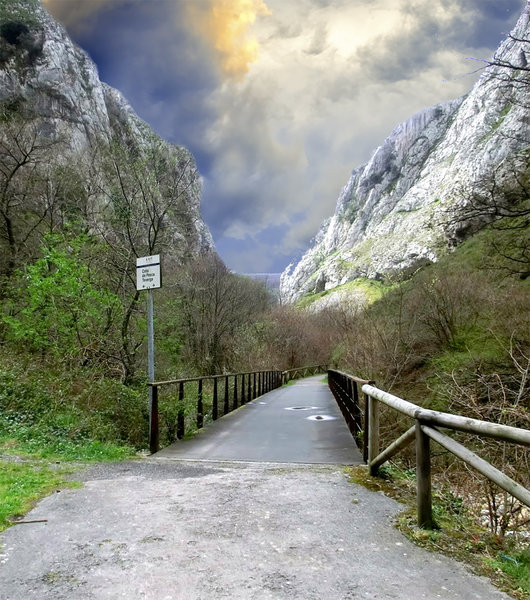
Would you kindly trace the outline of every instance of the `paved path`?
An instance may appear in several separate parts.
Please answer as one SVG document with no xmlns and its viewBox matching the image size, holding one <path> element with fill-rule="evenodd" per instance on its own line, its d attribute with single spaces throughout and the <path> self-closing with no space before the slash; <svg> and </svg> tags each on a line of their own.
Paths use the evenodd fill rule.
<svg viewBox="0 0 530 600">
<path fill-rule="evenodd" d="M 323 382 L 324 377 L 322 375 L 301 380 L 291 385 L 274 390 L 234 411 L 206 428 L 192 440 L 181 441 L 159 452 L 156 456 L 168 458 L 219 460 L 237 460 L 257 462 L 268 462 L 348 464 L 362 463 L 362 458 L 327 384 Z"/>
<path fill-rule="evenodd" d="M 160 455 L 145 460 L 93 466 L 76 476 L 85 482 L 81 489 L 62 490 L 41 501 L 26 519 L 47 519 L 44 523 L 18 524 L 0 535 L 0 600 L 218 600 L 412 600 L 510 600 L 485 580 L 471 575 L 461 564 L 414 546 L 392 526 L 392 520 L 401 508 L 395 501 L 350 482 L 344 466 L 323 464 L 313 465 L 248 462 L 195 461 L 177 459 Z M 239 412 L 251 414 L 252 407 Z"/>
</svg>

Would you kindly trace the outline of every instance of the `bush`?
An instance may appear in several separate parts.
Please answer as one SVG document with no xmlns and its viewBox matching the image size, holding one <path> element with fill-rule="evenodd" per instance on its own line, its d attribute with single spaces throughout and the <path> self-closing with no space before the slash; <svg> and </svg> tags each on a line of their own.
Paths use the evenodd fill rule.
<svg viewBox="0 0 530 600">
<path fill-rule="evenodd" d="M 48 236 L 42 258 L 18 271 L 12 286 L 12 300 L 5 303 L 3 321 L 6 326 L 5 335 L 7 342 L 20 345 L 27 351 L 51 356 L 53 360 L 73 364 L 86 364 L 92 361 L 106 361 L 110 353 L 109 342 L 113 317 L 120 312 L 121 304 L 118 297 L 102 287 L 91 269 L 83 260 L 84 247 L 90 245 L 90 239 L 80 236 L 65 243 L 60 236 Z"/>
<path fill-rule="evenodd" d="M 92 380 L 86 370 L 81 381 L 78 373 L 68 372 L 57 373 L 44 370 L 41 364 L 28 369 L 0 370 L 0 433 L 5 438 L 11 436 L 23 443 L 27 450 L 35 451 L 39 449 L 48 452 L 72 452 L 77 448 L 97 443 L 131 446 L 138 449 L 146 447 L 148 430 L 147 395 L 145 391 L 128 387 L 115 380 L 98 377 Z"/>
</svg>

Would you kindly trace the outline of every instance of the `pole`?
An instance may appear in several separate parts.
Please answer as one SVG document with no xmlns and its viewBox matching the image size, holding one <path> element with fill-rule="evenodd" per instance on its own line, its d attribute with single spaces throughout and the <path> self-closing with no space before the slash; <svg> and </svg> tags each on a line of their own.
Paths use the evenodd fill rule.
<svg viewBox="0 0 530 600">
<path fill-rule="evenodd" d="M 155 375 L 154 350 L 154 315 L 153 300 L 152 289 L 147 289 L 147 312 L 148 320 L 147 324 L 148 338 L 148 377 L 149 383 L 153 383 Z"/>
<path fill-rule="evenodd" d="M 154 314 L 152 289 L 147 289 L 147 324 L 148 346 L 148 382 L 152 384 L 155 380 L 154 347 Z M 150 442 L 150 449 L 151 453 L 156 453 L 159 448 L 158 419 L 158 398 L 154 386 L 149 385 L 149 420 Z"/>
</svg>

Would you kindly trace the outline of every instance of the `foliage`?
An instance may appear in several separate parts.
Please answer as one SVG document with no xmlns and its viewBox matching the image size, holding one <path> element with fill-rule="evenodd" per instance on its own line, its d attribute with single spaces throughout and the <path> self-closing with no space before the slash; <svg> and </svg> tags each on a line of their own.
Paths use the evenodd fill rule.
<svg viewBox="0 0 530 600">
<path fill-rule="evenodd" d="M 0 65 L 5 64 L 14 57 L 18 65 L 22 69 L 35 63 L 36 59 L 41 55 L 43 48 L 43 37 L 41 33 L 41 27 L 37 17 L 35 9 L 38 1 L 27 0 L 25 1 L 7 0 L 7 7 L 4 0 L 0 5 Z"/>
<path fill-rule="evenodd" d="M 513 249 L 513 229 L 500 227 L 487 228 L 461 245 L 437 264 L 425 268 L 406 281 L 389 289 L 381 299 L 366 307 L 332 312 L 327 316 L 335 327 L 340 368 L 364 378 L 375 379 L 377 386 L 422 406 L 498 423 L 530 429 L 530 316 L 528 310 L 530 291 L 527 279 L 512 276 L 510 271 L 513 254 L 502 255 L 492 250 L 492 242 Z M 528 513 L 519 502 L 465 467 L 463 463 L 434 445 L 432 467 L 435 484 L 434 515 L 440 529 L 433 532 L 423 532 L 414 527 L 414 510 L 403 517 L 402 524 L 416 541 L 465 559 L 471 554 L 478 569 L 484 570 L 483 556 L 494 557 L 500 552 L 513 557 L 520 551 L 528 525 Z M 530 454 L 526 448 L 465 434 L 454 434 L 469 448 L 526 487 L 530 486 Z M 411 421 L 382 406 L 381 425 L 381 448 L 385 447 L 410 426 Z M 399 487 L 401 496 L 414 485 L 384 468 L 383 474 L 392 476 L 390 489 Z M 399 454 L 402 468 L 414 469 L 413 447 L 409 446 Z M 488 572 L 505 586 L 509 580 L 488 568 Z M 524 588 L 525 583 L 511 581 L 510 588 Z M 503 566 L 515 564 L 510 561 L 501 561 Z"/>
<path fill-rule="evenodd" d="M 11 442 L 19 451 L 44 456 L 56 455 L 71 458 L 93 459 L 106 456 L 108 452 L 115 457 L 130 453 L 130 445 L 139 448 L 145 447 L 147 435 L 147 421 L 145 392 L 141 393 L 114 380 L 101 378 L 96 371 L 91 373 L 87 368 L 78 371 L 53 369 L 38 361 L 31 364 L 7 365 L 0 372 L 0 439 Z"/>
<path fill-rule="evenodd" d="M 30 27 L 34 27 L 39 23 L 35 15 L 35 10 L 39 5 L 39 0 L 0 0 L 0 22 L 20 21 Z"/>
<path fill-rule="evenodd" d="M 352 303 L 359 305 L 372 303 L 379 299 L 384 295 L 387 286 L 379 281 L 371 280 L 363 278 L 359 278 L 336 287 L 331 290 L 326 290 L 319 292 L 307 294 L 298 300 L 297 307 L 303 309 L 310 307 L 316 301 L 329 294 L 341 294 L 341 305 Z"/>
<path fill-rule="evenodd" d="M 8 43 L 13 45 L 17 45 L 21 36 L 29 34 L 29 28 L 24 23 L 13 21 L 9 21 L 11 22 L 3 23 L 0 27 L 0 34 Z"/>
<path fill-rule="evenodd" d="M 193 365 L 194 374 L 219 374 L 225 372 L 238 372 L 247 369 L 246 360 L 239 351 L 241 339 L 245 339 L 245 331 L 270 307 L 271 299 L 262 282 L 231 273 L 216 255 L 212 255 L 199 258 L 191 262 L 188 268 L 184 269 L 175 287 L 172 291 L 178 300 L 180 332 L 182 343 L 180 350 L 181 360 L 187 365 Z"/>
<path fill-rule="evenodd" d="M 7 325 L 6 341 L 22 344 L 27 351 L 49 354 L 56 360 L 85 364 L 89 361 L 103 356 L 108 348 L 108 337 L 113 316 L 119 311 L 120 301 L 115 295 L 97 285 L 97 276 L 82 258 L 83 248 L 88 242 L 86 238 L 78 237 L 65 243 L 61 236 L 48 236 L 42 258 L 18 271 L 13 285 L 16 290 L 10 302 L 6 304 L 2 322 Z"/>
<path fill-rule="evenodd" d="M 530 595 L 530 548 L 517 552 L 511 552 L 509 555 L 504 552 L 499 552 L 496 558 L 487 560 L 487 563 L 498 572 L 503 572 L 511 579 L 516 582 L 517 592 L 523 596 Z"/>
<path fill-rule="evenodd" d="M 478 181 L 473 182 L 471 189 L 463 188 L 460 192 L 462 199 L 461 207 L 448 217 L 445 225 L 455 242 L 486 227 L 491 232 L 504 232 L 499 241 L 496 236 L 490 236 L 490 246 L 488 254 L 484 257 L 486 264 L 502 268 L 508 273 L 519 276 L 522 280 L 530 277 L 530 238 L 528 233 L 530 226 L 530 171 L 528 167 L 529 150 L 525 150 L 511 157 L 499 165 L 492 173 Z"/>
</svg>

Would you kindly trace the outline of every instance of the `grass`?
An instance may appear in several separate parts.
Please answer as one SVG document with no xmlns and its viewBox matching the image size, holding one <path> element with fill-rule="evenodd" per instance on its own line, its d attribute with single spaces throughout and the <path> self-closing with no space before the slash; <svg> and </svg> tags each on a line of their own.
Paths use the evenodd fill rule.
<svg viewBox="0 0 530 600">
<path fill-rule="evenodd" d="M 306 308 L 316 301 L 325 296 L 340 293 L 359 297 L 359 304 L 371 304 L 381 298 L 392 286 L 384 284 L 378 281 L 365 278 L 359 278 L 354 280 L 324 291 L 313 293 L 309 293 L 298 300 L 296 306 L 301 309 Z"/>
<path fill-rule="evenodd" d="M 27 459 L 22 462 L 11 462 L 0 459 L 0 531 L 6 529 L 33 507 L 34 503 L 58 488 L 75 487 L 80 487 L 79 483 L 66 481 L 65 476 L 74 470 L 70 467 L 53 468 L 49 463 Z"/>
<path fill-rule="evenodd" d="M 508 554 L 503 552 L 499 552 L 496 558 L 487 560 L 487 564 L 498 573 L 502 573 L 507 580 L 516 581 L 518 584 L 518 591 L 521 595 L 525 595 L 530 598 L 530 548 L 526 548 L 525 550 Z"/>
<path fill-rule="evenodd" d="M 396 527 L 414 543 L 430 551 L 439 552 L 466 563 L 479 575 L 489 577 L 494 585 L 520 600 L 527 600 L 530 596 L 530 548 L 523 549 L 517 548 L 508 540 L 503 542 L 494 536 L 489 531 L 477 524 L 471 512 L 462 500 L 449 491 L 440 489 L 433 493 L 433 516 L 437 527 L 431 530 L 419 528 L 416 523 L 416 506 L 415 475 L 413 471 L 402 469 L 390 463 L 380 468 L 380 477 L 371 477 L 366 467 L 360 466 L 346 468 L 351 481 L 374 491 L 382 492 L 404 504 L 403 511 L 397 516 Z"/>
<path fill-rule="evenodd" d="M 45 447 L 40 449 L 4 436 L 0 438 L 0 531 L 5 529 L 34 506 L 36 502 L 59 488 L 81 487 L 77 482 L 67 481 L 67 477 L 86 464 L 92 462 L 118 461 L 133 457 L 132 449 L 124 447 L 92 441 L 74 446 L 67 444 L 61 448 L 59 444 L 53 448 Z"/>
<path fill-rule="evenodd" d="M 59 488 L 80 487 L 78 483 L 67 480 L 67 477 L 86 464 L 92 462 L 118 461 L 133 457 L 135 453 L 131 447 L 91 440 L 72 439 L 59 435 L 52 436 L 47 428 L 39 429 L 38 425 L 29 426 L 9 424 L 4 416 L 0 421 L 0 531 L 4 530 L 33 507 L 36 502 Z"/>
</svg>

